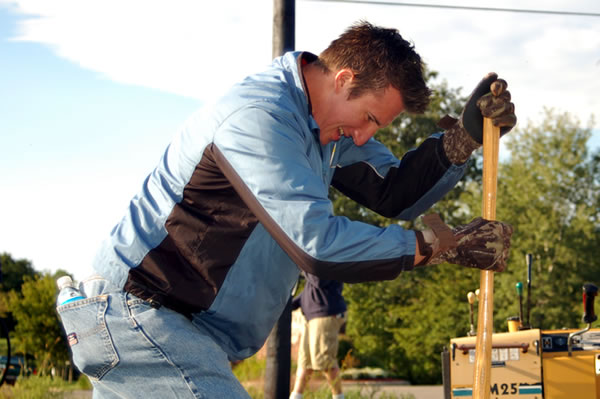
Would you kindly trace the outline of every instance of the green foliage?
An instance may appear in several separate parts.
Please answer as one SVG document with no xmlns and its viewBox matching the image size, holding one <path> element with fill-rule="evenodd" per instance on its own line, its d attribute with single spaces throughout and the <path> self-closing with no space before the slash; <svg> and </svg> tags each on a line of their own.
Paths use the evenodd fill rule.
<svg viewBox="0 0 600 399">
<path fill-rule="evenodd" d="M 397 376 L 415 383 L 425 384 L 438 383 L 441 376 L 440 353 L 451 337 L 466 335 L 469 324 L 466 293 L 475 289 L 478 285 L 478 274 L 470 270 L 451 265 L 438 266 L 440 267 L 418 269 L 412 272 L 403 274 L 393 281 L 347 285 L 344 294 L 349 303 L 350 312 L 347 332 L 353 339 L 356 356 L 362 359 L 361 365 L 368 365 L 385 368 Z"/>
<path fill-rule="evenodd" d="M 84 374 L 81 374 L 75 383 L 75 388 L 79 390 L 92 390 L 93 387 L 91 382 L 88 377 Z"/>
<path fill-rule="evenodd" d="M 34 270 L 30 261 L 25 259 L 21 259 L 17 260 L 13 259 L 11 255 L 7 253 L 0 253 L 0 273 L 1 277 L 0 282 L 0 317 L 5 318 L 9 330 L 12 330 L 14 323 L 8 304 L 8 293 L 12 291 L 19 292 L 26 277 L 34 277 L 39 274 Z"/>
<path fill-rule="evenodd" d="M 25 277 L 21 292 L 11 291 L 8 295 L 8 306 L 17 324 L 11 340 L 15 350 L 24 353 L 29 353 L 35 356 L 40 375 L 46 375 L 53 366 L 62 370 L 62 366 L 69 358 L 67 349 L 64 342 L 62 328 L 57 314 L 55 310 L 55 303 L 57 291 L 54 276 L 44 275 L 33 277 Z"/>
<path fill-rule="evenodd" d="M 264 397 L 264 393 L 262 387 L 257 387 L 251 386 L 251 387 L 246 388 L 247 392 L 252 399 L 263 399 Z"/>
<path fill-rule="evenodd" d="M 533 291 L 531 322 L 533 326 L 546 329 L 568 327 L 574 328 L 581 325 L 581 299 L 582 285 L 587 281 L 599 283 L 600 262 L 597 256 L 600 225 L 599 221 L 600 185 L 597 164 L 589 155 L 586 145 L 592 130 L 582 128 L 568 113 L 556 115 L 547 110 L 543 123 L 539 126 L 530 125 L 514 134 L 506 143 L 512 158 L 502 167 L 497 197 L 502 199 L 502 204 L 498 209 L 498 218 L 512 224 L 515 228 L 511 253 L 510 269 L 501 276 L 499 288 L 497 322 L 510 315 L 506 308 L 511 308 L 511 314 L 516 316 L 518 308 L 515 303 L 515 283 L 519 281 L 526 282 L 525 254 L 533 253 L 532 282 Z"/>
<path fill-rule="evenodd" d="M 232 369 L 235 376 L 242 382 L 260 379 L 260 378 L 264 377 L 266 366 L 266 359 L 261 359 L 255 355 L 233 365 Z"/>
<path fill-rule="evenodd" d="M 12 290 L 19 291 L 24 281 L 24 277 L 33 277 L 39 274 L 34 269 L 30 261 L 25 259 L 15 260 L 7 253 L 0 253 L 0 269 L 2 277 L 0 281 L 0 292 L 8 292 Z"/>
</svg>

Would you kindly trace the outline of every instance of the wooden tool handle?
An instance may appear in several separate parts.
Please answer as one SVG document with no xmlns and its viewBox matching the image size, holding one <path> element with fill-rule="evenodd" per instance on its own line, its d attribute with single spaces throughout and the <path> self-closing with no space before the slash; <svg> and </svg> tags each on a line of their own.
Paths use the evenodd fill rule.
<svg viewBox="0 0 600 399">
<path fill-rule="evenodd" d="M 476 353 L 474 374 L 473 399 L 490 399 L 491 374 L 491 360 L 493 325 L 493 306 L 494 276 L 492 271 L 482 270 L 480 274 L 480 290 L 476 346 Z M 498 127 L 493 126 L 491 119 L 484 117 L 483 131 L 483 218 L 489 220 L 495 220 L 496 216 L 497 175 L 500 131 Z"/>
</svg>

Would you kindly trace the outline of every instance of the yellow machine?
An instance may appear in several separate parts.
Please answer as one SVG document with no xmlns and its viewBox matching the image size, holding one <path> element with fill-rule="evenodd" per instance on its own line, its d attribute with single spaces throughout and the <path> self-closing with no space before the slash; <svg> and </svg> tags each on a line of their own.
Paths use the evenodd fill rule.
<svg viewBox="0 0 600 399">
<path fill-rule="evenodd" d="M 597 318 L 593 310 L 594 299 L 598 290 L 594 284 L 585 284 L 583 288 L 584 313 L 583 320 L 588 326 L 581 330 L 544 330 L 522 327 L 522 314 L 516 326 L 509 324 L 509 332 L 492 334 L 492 361 L 490 399 L 518 398 L 537 399 L 600 399 L 600 329 L 592 329 L 591 325 Z M 471 309 L 471 329 L 469 336 L 451 339 L 449 347 L 442 354 L 444 389 L 444 399 L 466 399 L 472 397 L 475 357 L 475 342 L 472 313 Z M 468 298 L 472 310 L 473 296 L 469 293 Z"/>
</svg>

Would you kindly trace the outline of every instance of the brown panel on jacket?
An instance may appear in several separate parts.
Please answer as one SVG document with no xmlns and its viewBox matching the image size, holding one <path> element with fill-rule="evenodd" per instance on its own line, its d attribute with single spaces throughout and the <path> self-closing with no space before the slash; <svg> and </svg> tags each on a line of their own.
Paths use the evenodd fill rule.
<svg viewBox="0 0 600 399">
<path fill-rule="evenodd" d="M 146 255 L 138 267 L 131 269 L 125 290 L 141 298 L 156 302 L 185 314 L 193 313 L 208 309 L 216 296 L 231 266 L 236 260 L 241 250 L 257 223 L 257 219 L 237 194 L 214 161 L 211 144 L 206 150 L 189 182 L 185 187 L 182 201 L 175 205 L 166 222 L 167 237 Z"/>
</svg>

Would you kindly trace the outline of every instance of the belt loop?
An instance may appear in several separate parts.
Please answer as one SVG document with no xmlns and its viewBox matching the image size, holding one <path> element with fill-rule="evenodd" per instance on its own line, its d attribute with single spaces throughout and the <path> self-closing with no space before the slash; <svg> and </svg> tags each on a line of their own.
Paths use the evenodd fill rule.
<svg viewBox="0 0 600 399">
<path fill-rule="evenodd" d="M 162 306 L 161 303 L 151 298 L 147 300 L 147 301 L 152 308 L 157 309 L 158 309 Z"/>
</svg>

